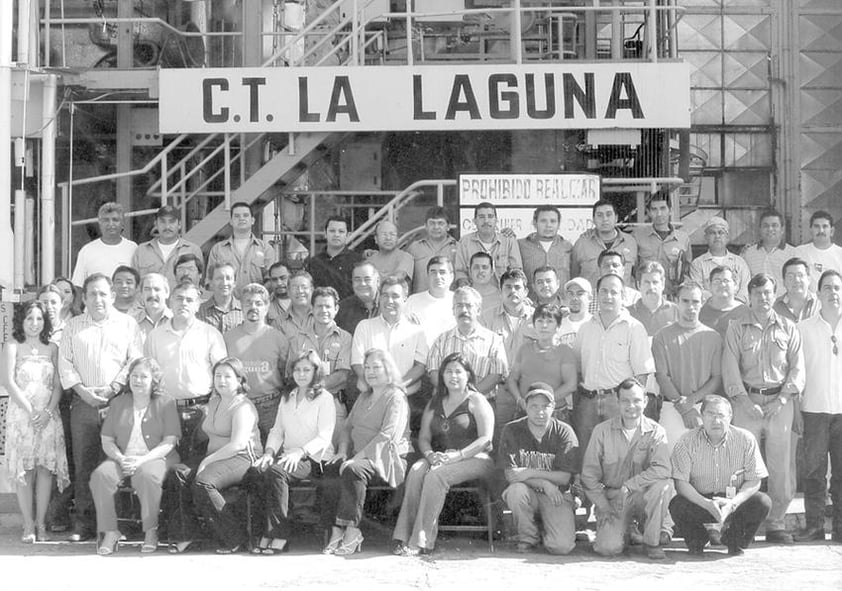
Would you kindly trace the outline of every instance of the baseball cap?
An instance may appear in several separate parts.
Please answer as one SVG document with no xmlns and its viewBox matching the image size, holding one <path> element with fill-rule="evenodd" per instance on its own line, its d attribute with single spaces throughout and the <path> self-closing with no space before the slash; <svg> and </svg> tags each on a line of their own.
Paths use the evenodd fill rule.
<svg viewBox="0 0 842 591">
<path fill-rule="evenodd" d="M 527 392 L 524 396 L 524 400 L 528 402 L 530 398 L 541 395 L 547 398 L 548 401 L 553 402 L 556 400 L 551 386 L 543 382 L 534 382 L 529 385 Z"/>
<path fill-rule="evenodd" d="M 573 286 L 577 286 L 583 290 L 588 293 L 592 293 L 592 289 L 591 285 L 589 281 L 581 277 L 576 277 L 571 279 L 564 284 L 564 290 L 566 291 Z"/>
<path fill-rule="evenodd" d="M 180 217 L 178 210 L 175 207 L 170 205 L 166 205 L 159 208 L 156 214 L 156 219 L 167 217 L 171 217 L 179 221 Z"/>
</svg>

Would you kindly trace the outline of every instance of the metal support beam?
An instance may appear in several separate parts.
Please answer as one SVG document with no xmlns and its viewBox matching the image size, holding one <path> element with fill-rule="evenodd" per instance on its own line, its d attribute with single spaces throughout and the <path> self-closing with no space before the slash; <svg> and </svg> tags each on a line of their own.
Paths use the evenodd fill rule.
<svg viewBox="0 0 842 591">
<path fill-rule="evenodd" d="M 0 1 L 0 286 L 6 289 L 11 289 L 13 282 L 14 256 L 14 242 L 11 230 L 11 208 L 10 191 L 12 183 L 11 170 L 12 159 L 11 145 L 11 64 L 13 29 L 13 1 Z"/>
<path fill-rule="evenodd" d="M 121 104 L 116 107 L 116 171 L 123 173 L 130 171 L 132 167 L 131 114 L 131 106 L 127 104 Z M 133 65 L 133 26 L 131 22 L 121 21 L 118 25 L 117 50 L 117 68 L 131 69 Z M 132 178 L 127 176 L 116 180 L 116 201 L 124 207 L 125 211 L 131 211 L 133 207 L 131 190 Z M 133 0 L 118 0 L 118 18 L 129 19 L 133 14 Z M 130 223 L 124 231 L 124 236 L 128 238 L 132 236 Z"/>
<path fill-rule="evenodd" d="M 55 260 L 57 255 L 55 241 L 55 149 L 57 133 L 56 119 L 57 77 L 53 75 L 46 75 L 43 86 L 42 109 L 41 171 L 40 223 L 41 237 L 41 247 L 40 284 L 44 285 L 52 281 L 55 276 Z"/>
</svg>

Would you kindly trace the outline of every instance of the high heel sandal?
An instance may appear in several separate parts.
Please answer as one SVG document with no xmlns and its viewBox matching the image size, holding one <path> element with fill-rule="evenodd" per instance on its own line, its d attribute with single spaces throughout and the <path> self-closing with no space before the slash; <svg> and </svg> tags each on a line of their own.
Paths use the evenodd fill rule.
<svg viewBox="0 0 842 591">
<path fill-rule="evenodd" d="M 21 537 L 21 542 L 25 544 L 33 544 L 36 540 L 35 528 L 33 524 L 29 526 L 25 526 L 23 533 Z"/>
<path fill-rule="evenodd" d="M 158 540 L 157 530 L 149 530 L 146 534 L 145 538 L 140 550 L 141 553 L 153 553 L 157 551 L 158 547 L 159 539 Z"/>
<path fill-rule="evenodd" d="M 219 555 L 225 555 L 234 554 L 239 552 L 241 546 L 242 545 L 238 544 L 232 547 L 220 547 L 215 550 L 215 553 Z"/>
<path fill-rule="evenodd" d="M 331 531 L 330 537 L 328 541 L 322 551 L 323 554 L 334 554 L 341 544 L 343 540 L 344 535 L 344 531 L 337 527 L 333 527 Z"/>
<path fill-rule="evenodd" d="M 263 553 L 263 551 L 268 549 L 271 540 L 267 537 L 261 537 L 256 545 L 251 551 L 252 554 L 258 555 Z"/>
<path fill-rule="evenodd" d="M 119 549 L 119 543 L 121 535 L 117 531 L 117 535 L 109 543 L 109 534 L 105 533 L 101 544 L 97 550 L 97 554 L 101 556 L 109 556 L 117 553 Z"/>
<path fill-rule="evenodd" d="M 170 543 L 168 548 L 168 552 L 172 554 L 180 554 L 186 552 L 190 548 L 192 544 L 192 540 Z"/>
<path fill-rule="evenodd" d="M 47 530 L 45 525 L 36 525 L 36 542 L 46 542 L 51 540 L 50 536 L 48 535 Z"/>
<path fill-rule="evenodd" d="M 339 547 L 335 550 L 334 555 L 339 556 L 348 556 L 361 551 L 361 545 L 364 540 L 364 536 L 360 533 L 355 537 L 347 542 L 343 540 Z"/>
</svg>

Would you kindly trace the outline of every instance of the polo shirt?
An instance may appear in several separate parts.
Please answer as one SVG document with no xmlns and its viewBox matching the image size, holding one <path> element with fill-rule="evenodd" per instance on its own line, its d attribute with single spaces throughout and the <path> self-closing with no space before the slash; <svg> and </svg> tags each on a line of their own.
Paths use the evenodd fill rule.
<svg viewBox="0 0 842 591">
<path fill-rule="evenodd" d="M 727 430 L 723 440 L 716 445 L 712 444 L 702 426 L 693 429 L 684 434 L 674 446 L 671 458 L 672 476 L 675 480 L 688 482 L 696 491 L 703 495 L 712 494 L 723 494 L 730 483 L 733 474 L 735 478 L 734 485 L 739 491 L 745 481 L 761 480 L 769 475 L 756 440 L 749 431 L 731 425 Z"/>
<path fill-rule="evenodd" d="M 156 359 L 162 370 L 162 385 L 165 392 L 177 400 L 193 398 L 210 394 L 212 387 L 212 369 L 215 363 L 227 356 L 227 350 L 221 333 L 214 327 L 195 318 L 190 325 L 182 333 L 173 329 L 171 319 L 154 329 L 148 335 L 144 347 L 145 355 Z"/>
<path fill-rule="evenodd" d="M 606 328 L 597 314 L 580 328 L 574 344 L 584 388 L 589 390 L 611 388 L 617 387 L 623 380 L 637 375 L 653 373 L 655 368 L 649 344 L 649 338 L 643 325 L 624 310 Z"/>
<path fill-rule="evenodd" d="M 455 267 L 456 254 L 458 243 L 452 236 L 447 235 L 446 239 L 439 244 L 435 244 L 425 237 L 418 240 L 406 247 L 406 252 L 413 256 L 414 268 L 412 286 L 413 293 L 421 293 L 429 289 L 429 280 L 427 274 L 427 265 L 430 259 L 436 256 L 446 256 Z"/>
<path fill-rule="evenodd" d="M 842 322 L 834 330 L 826 320 L 819 314 L 801 321 L 797 326 L 801 335 L 805 364 L 805 381 L 801 406 L 801 411 L 817 413 L 842 414 L 842 352 L 834 356 L 832 336 L 837 339 L 837 349 L 842 348 Z"/>
<path fill-rule="evenodd" d="M 352 339 L 351 360 L 351 365 L 362 365 L 366 350 L 377 348 L 390 352 L 401 375 L 405 375 L 413 366 L 415 362 L 426 364 L 428 349 L 426 338 L 421 326 L 411 321 L 405 317 L 399 318 L 395 324 L 389 324 L 381 315 L 373 318 L 361 321 L 357 326 Z"/>
</svg>

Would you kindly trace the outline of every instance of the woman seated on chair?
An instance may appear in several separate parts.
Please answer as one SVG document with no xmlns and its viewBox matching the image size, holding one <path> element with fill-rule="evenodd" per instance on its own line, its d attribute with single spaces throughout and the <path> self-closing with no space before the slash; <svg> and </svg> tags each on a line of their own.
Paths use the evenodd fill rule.
<svg viewBox="0 0 842 591">
<path fill-rule="evenodd" d="M 406 478 L 404 498 L 394 532 L 393 554 L 402 555 L 413 555 L 430 552 L 434 549 L 439 519 L 449 487 L 468 481 L 489 478 L 495 465 L 490 455 L 494 424 L 493 409 L 484 396 L 475 389 L 475 376 L 469 362 L 458 352 L 446 356 L 441 363 L 435 393 L 423 413 L 418 442 L 419 448 L 424 457 L 413 464 Z"/>
<path fill-rule="evenodd" d="M 213 366 L 213 386 L 202 428 L 208 439 L 207 452 L 195 470 L 186 470 L 179 473 L 179 480 L 191 487 L 191 495 L 183 495 L 181 512 L 186 539 L 170 546 L 170 552 L 181 553 L 190 546 L 195 527 L 190 500 L 196 512 L 212 525 L 217 554 L 236 553 L 247 540 L 246 528 L 234 505 L 223 496 L 223 490 L 240 484 L 245 474 L 262 453 L 256 408 L 246 396 L 248 389 L 242 361 L 233 357 L 226 357 Z M 171 523 L 169 534 L 172 540 L 177 530 Z"/>
<path fill-rule="evenodd" d="M 175 401 L 162 395 L 161 386 L 162 371 L 153 358 L 143 357 L 132 362 L 129 370 L 127 386 L 122 394 L 113 399 L 101 431 L 102 447 L 107 459 L 94 470 L 89 482 L 96 510 L 98 530 L 104 534 L 97 552 L 101 555 L 109 555 L 116 551 L 121 534 L 118 529 L 114 496 L 121 482 L 128 479 L 140 502 L 142 523 L 145 536 L 140 552 L 151 553 L 158 549 L 158 520 L 164 478 L 168 470 L 180 461 L 175 446 L 182 433 Z"/>
<path fill-rule="evenodd" d="M 290 527 L 289 512 L 289 487 L 291 482 L 308 478 L 316 472 L 322 472 L 322 460 L 333 456 L 333 446 L 331 441 L 336 421 L 336 411 L 332 394 L 323 387 L 322 363 L 315 351 L 310 350 L 299 355 L 291 365 L 293 379 L 296 385 L 282 396 L 273 426 L 268 436 L 263 456 L 258 460 L 257 469 L 264 474 L 263 488 L 265 517 L 265 530 L 253 552 L 257 554 L 272 554 L 288 551 Z"/>
<path fill-rule="evenodd" d="M 406 395 L 400 384 L 402 378 L 390 354 L 380 349 L 370 349 L 364 354 L 362 391 L 349 414 L 341 431 L 336 454 L 327 462 L 326 471 L 332 477 L 322 481 L 322 501 L 323 523 L 333 523 L 324 551 L 325 554 L 350 555 L 360 550 L 363 538 L 360 528 L 367 486 L 372 483 L 385 483 L 394 488 L 403 482 L 406 467 L 405 456 L 409 449 L 408 417 L 409 411 Z"/>
</svg>

